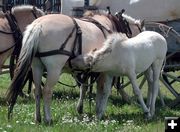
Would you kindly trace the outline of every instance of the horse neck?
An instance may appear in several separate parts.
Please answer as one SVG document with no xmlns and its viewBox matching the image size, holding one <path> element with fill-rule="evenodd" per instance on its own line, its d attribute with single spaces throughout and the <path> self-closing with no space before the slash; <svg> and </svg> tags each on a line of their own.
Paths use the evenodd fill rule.
<svg viewBox="0 0 180 132">
<path fill-rule="evenodd" d="M 24 32 L 26 28 L 26 26 L 33 22 L 36 18 L 35 17 L 31 11 L 26 11 L 22 12 L 18 13 L 18 12 L 14 14 L 13 14 L 16 19 L 18 25 L 22 33 L 23 32 Z"/>
<path fill-rule="evenodd" d="M 139 25 L 131 24 L 130 23 L 130 28 L 132 33 L 132 37 L 134 37 L 140 33 L 141 31 L 140 27 L 137 26 Z"/>
<path fill-rule="evenodd" d="M 105 44 L 104 44 L 102 48 L 98 50 L 91 54 L 89 55 L 93 57 L 92 62 L 95 66 L 96 65 L 99 64 L 96 62 L 101 61 L 101 63 L 106 63 L 103 61 L 103 57 L 104 59 L 112 50 L 110 46 Z"/>
<path fill-rule="evenodd" d="M 130 16 L 128 16 L 128 15 L 123 13 L 122 16 L 129 24 L 132 34 L 132 38 L 133 37 L 140 33 L 142 29 L 141 28 L 141 24 L 140 20 L 134 18 Z"/>
</svg>

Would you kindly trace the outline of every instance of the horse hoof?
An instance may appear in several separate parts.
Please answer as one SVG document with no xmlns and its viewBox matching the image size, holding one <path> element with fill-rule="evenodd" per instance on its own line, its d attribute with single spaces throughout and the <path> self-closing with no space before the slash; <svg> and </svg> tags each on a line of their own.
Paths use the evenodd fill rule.
<svg viewBox="0 0 180 132">
<path fill-rule="evenodd" d="M 35 116 L 35 120 L 36 124 L 40 124 L 41 122 L 41 117 L 37 118 Z"/>
<path fill-rule="evenodd" d="M 77 111 L 79 114 L 83 114 L 83 106 L 79 106 L 78 108 L 77 106 Z"/>
<path fill-rule="evenodd" d="M 146 112 L 145 111 L 144 116 L 146 120 L 151 120 L 152 118 L 152 114 L 151 116 L 150 112 Z"/>
<path fill-rule="evenodd" d="M 103 115 L 102 113 L 98 113 L 100 114 L 96 114 L 96 118 L 99 120 L 102 120 L 104 116 Z"/>
<path fill-rule="evenodd" d="M 29 98 L 29 95 L 22 92 L 21 93 L 20 91 L 19 96 L 26 99 Z"/>
<path fill-rule="evenodd" d="M 53 123 L 53 121 L 51 119 L 50 121 L 44 120 L 44 121 L 47 126 L 51 126 Z"/>
</svg>

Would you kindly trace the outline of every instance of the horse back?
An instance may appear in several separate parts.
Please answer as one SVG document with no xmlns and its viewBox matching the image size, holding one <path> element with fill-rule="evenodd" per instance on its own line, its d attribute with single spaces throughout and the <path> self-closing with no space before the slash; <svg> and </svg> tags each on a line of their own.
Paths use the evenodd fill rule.
<svg viewBox="0 0 180 132">
<path fill-rule="evenodd" d="M 61 14 L 48 14 L 50 15 L 43 16 L 35 20 L 31 25 L 41 25 L 41 28 L 42 32 L 40 36 L 40 39 L 43 40 L 39 45 L 40 48 L 39 49 L 40 52 L 52 50 L 59 49 L 61 46 L 66 40 L 68 37 L 67 45 L 69 45 L 67 49 L 65 50 L 71 51 L 72 49 L 72 44 L 76 41 L 74 41 L 76 37 L 76 28 L 73 33 L 69 38 L 69 35 L 72 31 L 75 26 L 75 22 L 78 25 L 82 33 L 82 53 L 86 53 L 91 50 L 95 48 L 97 48 L 97 49 L 101 47 L 105 38 L 104 37 L 102 32 L 95 24 L 78 19 L 68 16 Z"/>
<path fill-rule="evenodd" d="M 139 43 L 143 49 L 143 47 L 145 47 L 149 48 L 150 51 L 150 49 L 157 50 L 156 52 L 158 53 L 161 52 L 161 53 L 163 52 L 167 52 L 167 43 L 165 38 L 160 34 L 154 31 L 145 31 L 137 35 L 137 36 L 136 38 L 135 36 L 135 40 L 136 40 L 136 39 L 137 37 L 137 40 L 138 45 Z M 134 42 L 136 42 L 136 41 L 135 41 Z"/>
</svg>

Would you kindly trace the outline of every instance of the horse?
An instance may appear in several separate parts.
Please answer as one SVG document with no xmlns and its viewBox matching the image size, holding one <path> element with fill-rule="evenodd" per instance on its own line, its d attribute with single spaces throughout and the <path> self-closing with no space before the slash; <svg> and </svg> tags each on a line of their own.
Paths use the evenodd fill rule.
<svg viewBox="0 0 180 132">
<path fill-rule="evenodd" d="M 11 9 L 10 13 L 7 12 L 7 13 L 0 12 L 0 38 L 1 42 L 0 47 L 0 74 L 2 71 L 2 67 L 5 62 L 10 55 L 12 54 L 15 49 L 17 50 L 20 49 L 21 47 L 21 45 L 19 44 L 22 38 L 22 33 L 25 29 L 28 24 L 29 24 L 35 19 L 45 14 L 41 11 L 41 10 L 36 7 L 35 7 L 28 5 L 23 5 L 21 6 L 16 6 Z M 17 49 L 15 48 L 19 48 Z"/>
<path fill-rule="evenodd" d="M 1 12 L 0 17 L 0 41 L 1 39 L 0 46 L 0 73 L 2 72 L 2 68 L 8 57 L 11 56 L 10 61 L 9 67 L 10 69 L 10 74 L 11 78 L 12 78 L 14 70 L 14 64 L 17 59 L 20 52 L 21 46 L 22 37 L 22 33 L 25 29 L 27 25 L 31 23 L 32 21 L 41 16 L 45 15 L 44 12 L 37 8 L 38 7 L 27 5 L 23 5 L 21 6 L 16 6 L 11 9 L 11 11 L 7 11 L 6 13 Z M 26 96 L 22 91 L 19 93 L 22 97 Z M 31 86 L 32 85 L 29 85 L 29 89 Z M 29 92 L 31 90 L 28 90 L 28 94 Z M 31 84 L 31 81 L 28 83 Z"/>
<path fill-rule="evenodd" d="M 99 95 L 97 92 L 97 100 L 96 104 L 99 108 L 101 115 L 97 118 L 101 118 L 104 113 L 104 110 L 106 106 L 107 100 L 111 90 L 112 76 L 119 76 L 119 75 L 128 77 L 132 85 L 134 93 L 138 99 L 145 114 L 146 118 L 150 119 L 154 116 L 155 112 L 155 105 L 156 99 L 159 89 L 159 79 L 162 67 L 166 57 L 167 49 L 167 44 L 166 40 L 163 36 L 156 32 L 152 31 L 144 31 L 134 37 L 129 38 L 124 34 L 120 33 L 116 33 L 109 35 L 104 44 L 99 50 L 92 51 L 84 55 L 80 55 L 72 60 L 71 61 L 74 68 L 82 69 L 85 70 L 89 69 L 90 71 L 97 72 L 104 72 L 106 75 L 106 79 L 104 83 L 104 90 Z M 148 92 L 147 107 L 144 102 L 142 94 L 136 81 L 136 74 L 143 73 L 143 71 L 148 83 Z"/>
<path fill-rule="evenodd" d="M 144 23 L 144 19 L 142 22 L 138 19 L 136 19 L 128 15 L 121 11 L 120 12 L 116 12 L 115 14 L 119 19 L 120 17 L 120 21 L 124 20 L 128 23 L 124 23 L 121 28 L 121 32 L 127 33 L 125 34 L 129 37 L 133 37 L 140 33 L 140 32 L 145 30 Z M 77 106 L 76 108 L 78 113 L 81 114 L 83 113 L 83 100 L 84 100 L 87 89 L 86 84 L 88 82 L 85 82 L 85 87 L 83 83 L 82 86 L 81 88 L 80 86 L 80 97 L 78 101 Z M 129 97 L 127 93 L 122 89 L 118 89 L 119 92 L 122 97 L 122 98 L 125 102 L 129 102 Z M 98 77 L 97 82 L 97 89 L 100 90 L 98 89 L 103 89 L 102 79 L 103 81 L 104 75 L 102 74 Z M 91 13 L 93 12 L 85 12 L 84 16 L 89 16 L 89 14 L 87 13 Z M 129 26 L 129 28 L 122 28 L 127 26 L 124 24 L 126 24 L 130 25 Z M 113 83 L 116 83 L 117 80 L 113 80 L 116 81 Z M 116 79 L 115 77 L 114 79 Z"/>
<path fill-rule="evenodd" d="M 24 80 L 30 68 L 32 67 L 34 83 L 35 85 L 35 100 L 36 104 L 35 119 L 36 122 L 41 122 L 40 105 L 41 79 L 44 71 L 47 71 L 47 76 L 45 84 L 42 90 L 43 99 L 44 103 L 44 119 L 45 123 L 50 124 L 52 119 L 50 110 L 50 106 L 52 95 L 52 88 L 57 82 L 62 71 L 71 72 L 71 65 L 69 60 L 80 54 L 84 54 L 95 48 L 99 49 L 102 45 L 107 35 L 115 31 L 119 32 L 119 21 L 116 17 L 111 14 L 95 14 L 90 17 L 83 20 L 78 19 L 61 14 L 48 14 L 50 15 L 43 16 L 39 18 L 34 21 L 29 25 L 24 33 L 22 47 L 15 71 L 13 79 L 9 88 L 7 92 L 7 101 L 9 105 L 9 119 L 11 116 L 11 114 L 18 95 L 18 92 L 22 89 Z"/>
</svg>

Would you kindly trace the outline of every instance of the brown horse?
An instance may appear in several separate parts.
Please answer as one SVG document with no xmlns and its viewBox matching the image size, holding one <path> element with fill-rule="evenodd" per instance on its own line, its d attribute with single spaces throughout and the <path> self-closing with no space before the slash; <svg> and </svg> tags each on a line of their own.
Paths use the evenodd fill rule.
<svg viewBox="0 0 180 132">
<path fill-rule="evenodd" d="M 98 49 L 102 46 L 107 34 L 117 31 L 120 32 L 119 21 L 116 17 L 110 14 L 94 14 L 90 17 L 86 17 L 86 19 L 82 20 L 70 17 L 65 15 L 59 14 L 50 14 L 37 19 L 31 24 L 27 28 L 24 34 L 22 48 L 15 71 L 15 74 L 11 84 L 7 95 L 7 99 L 10 106 L 9 116 L 12 110 L 17 98 L 18 92 L 22 89 L 24 80 L 30 68 L 32 67 L 33 73 L 33 77 L 35 85 L 35 94 L 36 108 L 35 119 L 37 122 L 41 122 L 40 105 L 41 79 L 45 69 L 47 72 L 47 78 L 44 86 L 42 90 L 43 99 L 44 103 L 44 118 L 46 123 L 51 123 L 51 116 L 50 107 L 52 96 L 52 87 L 56 84 L 63 69 L 67 70 L 69 66 L 67 62 L 72 58 L 80 54 L 84 54 L 95 48 Z"/>
<path fill-rule="evenodd" d="M 14 50 L 20 50 L 21 46 L 20 44 L 22 39 L 22 33 L 25 29 L 27 25 L 31 23 L 32 21 L 41 16 L 45 14 L 39 9 L 35 7 L 28 5 L 24 5 L 22 6 L 17 6 L 12 8 L 11 11 L 6 13 L 0 12 L 0 52 L 0 74 L 2 71 L 2 67 L 5 62 L 9 56 L 13 53 Z"/>
</svg>

